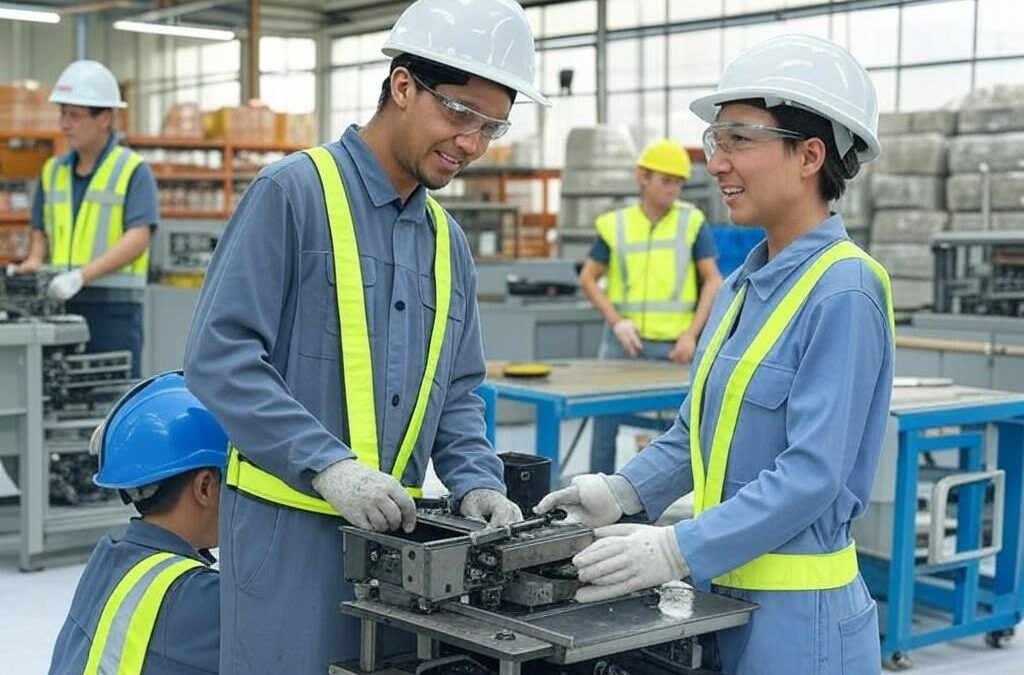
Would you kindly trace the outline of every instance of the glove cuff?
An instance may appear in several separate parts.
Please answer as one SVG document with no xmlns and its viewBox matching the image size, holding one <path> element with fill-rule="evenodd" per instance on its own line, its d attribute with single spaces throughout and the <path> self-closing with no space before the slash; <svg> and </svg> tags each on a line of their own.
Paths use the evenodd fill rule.
<svg viewBox="0 0 1024 675">
<path fill-rule="evenodd" d="M 628 516 L 637 514 L 643 511 L 644 507 L 636 490 L 626 477 L 619 474 L 608 475 L 600 474 L 608 486 L 617 503 L 623 514 Z"/>
<path fill-rule="evenodd" d="M 673 574 L 672 579 L 681 579 L 689 574 L 690 569 L 680 548 L 674 527 L 668 526 L 661 527 L 658 533 L 658 544 L 661 550 L 662 555 L 669 564 Z"/>
</svg>

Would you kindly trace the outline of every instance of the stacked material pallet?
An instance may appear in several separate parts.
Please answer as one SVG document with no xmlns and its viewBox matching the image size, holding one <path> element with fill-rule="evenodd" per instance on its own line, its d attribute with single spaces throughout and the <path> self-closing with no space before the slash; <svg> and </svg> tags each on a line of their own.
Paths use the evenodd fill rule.
<svg viewBox="0 0 1024 675">
<path fill-rule="evenodd" d="M 950 175 L 947 185 L 947 201 L 951 216 L 951 230 L 1024 230 L 1024 87 L 997 87 L 973 93 L 965 101 L 958 120 L 958 136 L 953 140 L 950 150 Z"/>
<path fill-rule="evenodd" d="M 888 269 L 892 280 L 895 307 L 900 310 L 914 310 L 930 305 L 933 297 L 933 257 L 930 244 L 931 236 L 948 228 L 949 215 L 946 211 L 946 184 L 950 138 L 955 130 L 956 114 L 950 110 L 883 115 L 880 121 L 880 134 L 883 151 L 871 178 L 874 211 L 872 216 L 870 238 L 870 253 Z"/>
<path fill-rule="evenodd" d="M 871 196 L 871 176 L 872 164 L 865 164 L 854 178 L 846 183 L 846 188 L 842 197 L 832 205 L 832 211 L 841 215 L 851 240 L 867 250 L 870 240 L 870 229 L 872 218 L 873 206 Z"/>
</svg>

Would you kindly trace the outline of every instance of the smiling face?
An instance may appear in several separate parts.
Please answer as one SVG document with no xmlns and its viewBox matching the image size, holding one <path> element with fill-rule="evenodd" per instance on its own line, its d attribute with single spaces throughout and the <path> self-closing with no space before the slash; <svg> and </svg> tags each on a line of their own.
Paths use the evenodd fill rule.
<svg viewBox="0 0 1024 675">
<path fill-rule="evenodd" d="M 797 211 L 806 194 L 800 151 L 787 151 L 783 138 L 775 136 L 746 137 L 740 127 L 728 132 L 731 143 L 720 144 L 709 159 L 707 169 L 718 181 L 723 200 L 730 211 L 730 218 L 736 225 L 767 225 L 785 221 L 789 214 Z M 764 109 L 745 104 L 737 103 L 723 105 L 716 122 L 757 125 L 774 128 L 777 124 L 772 114 Z"/>
<path fill-rule="evenodd" d="M 392 96 L 401 109 L 402 115 L 401 143 L 396 144 L 395 157 L 404 172 L 429 189 L 439 189 L 448 184 L 459 171 L 480 157 L 488 148 L 490 140 L 481 130 L 486 117 L 501 120 L 507 119 L 511 106 L 511 101 L 506 91 L 494 83 L 472 76 L 465 85 L 439 84 L 433 89 L 438 95 L 417 84 L 405 68 L 397 68 L 392 75 L 392 88 L 400 90 Z M 477 116 L 471 112 L 454 112 L 444 105 L 441 98 L 453 101 L 481 114 Z"/>
</svg>

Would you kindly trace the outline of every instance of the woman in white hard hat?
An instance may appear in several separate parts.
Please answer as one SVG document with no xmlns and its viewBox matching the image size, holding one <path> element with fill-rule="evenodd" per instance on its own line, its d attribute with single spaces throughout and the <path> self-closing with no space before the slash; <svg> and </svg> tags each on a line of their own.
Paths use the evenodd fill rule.
<svg viewBox="0 0 1024 675">
<path fill-rule="evenodd" d="M 51 298 L 67 302 L 67 312 L 85 316 L 91 332 L 87 352 L 131 351 L 134 376 L 140 376 L 143 337 L 142 306 L 148 270 L 150 237 L 158 222 L 158 202 L 155 178 L 141 156 L 119 144 L 115 126 L 115 110 L 126 107 L 114 75 L 104 65 L 92 60 L 79 60 L 67 66 L 58 79 L 48 100 L 60 106 L 60 127 L 71 151 L 47 161 L 42 171 L 32 210 L 32 234 L 28 258 L 7 271 L 13 274 L 36 272 L 46 261 L 61 272 L 51 280 L 48 291 Z"/>
<path fill-rule="evenodd" d="M 696 517 L 668 527 L 614 525 L 599 531 L 600 540 L 574 558 L 585 585 L 576 596 L 583 601 L 612 597 L 690 574 L 697 585 L 758 603 L 747 625 L 717 633 L 723 673 L 864 674 L 881 671 L 876 607 L 858 571 L 849 524 L 866 509 L 888 415 L 893 365 L 893 329 L 889 281 L 884 269 L 848 240 L 841 218 L 828 207 L 863 163 L 878 156 L 876 96 L 867 73 L 846 50 L 824 39 L 793 34 L 768 40 L 736 58 L 726 69 L 715 92 L 694 102 L 690 108 L 710 125 L 704 136 L 708 166 L 737 225 L 763 225 L 768 237 L 723 284 L 699 344 L 688 395 L 673 428 L 612 477 L 582 476 L 571 487 L 548 496 L 537 508 L 568 507 L 595 525 L 609 525 L 625 514 L 644 512 L 653 520 L 675 499 L 693 490 Z"/>
<path fill-rule="evenodd" d="M 337 141 L 294 155 L 265 169 L 250 187 L 224 233 L 204 285 L 185 358 L 188 384 L 227 429 L 233 441 L 223 496 L 221 675 L 326 673 L 330 662 L 359 655 L 360 621 L 342 613 L 338 603 L 354 598 L 343 557 L 341 524 L 379 531 L 413 528 L 416 516 L 413 496 L 419 494 L 430 459 L 461 513 L 502 525 L 522 518 L 518 508 L 504 497 L 503 466 L 486 438 L 482 402 L 473 392 L 485 375 L 472 255 L 462 230 L 426 192 L 445 185 L 509 129 L 508 115 L 516 94 L 547 103 L 534 86 L 534 40 L 523 8 L 511 0 L 417 0 L 400 15 L 382 49 L 393 60 L 375 116 L 364 126 L 350 126 Z M 411 639 L 382 638 L 386 650 L 414 648 Z"/>
</svg>

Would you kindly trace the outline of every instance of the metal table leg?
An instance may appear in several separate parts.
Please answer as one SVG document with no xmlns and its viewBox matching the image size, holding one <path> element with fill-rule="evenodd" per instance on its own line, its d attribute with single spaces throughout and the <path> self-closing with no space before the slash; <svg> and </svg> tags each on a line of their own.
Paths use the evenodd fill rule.
<svg viewBox="0 0 1024 675">
<path fill-rule="evenodd" d="M 521 662 L 502 660 L 499 663 L 499 675 L 520 675 L 521 671 Z"/>
<path fill-rule="evenodd" d="M 360 669 L 367 672 L 372 672 L 377 669 L 378 653 L 378 624 L 368 619 L 362 619 L 360 629 L 360 654 L 359 661 Z"/>
<path fill-rule="evenodd" d="M 416 635 L 417 643 L 416 654 L 418 660 L 429 660 L 436 657 L 436 642 L 426 635 L 420 634 Z"/>
<path fill-rule="evenodd" d="M 560 474 L 560 429 L 561 419 L 555 402 L 549 401 L 537 402 L 536 433 L 536 442 L 537 454 L 542 457 L 548 457 L 551 461 L 550 473 L 551 472 L 552 489 L 558 489 L 558 478 Z"/>
<path fill-rule="evenodd" d="M 25 345 L 25 361 L 24 380 L 26 414 L 21 425 L 19 466 L 21 538 L 19 566 L 22 571 L 34 571 L 42 568 L 38 560 L 44 551 L 44 523 L 49 504 L 48 461 L 42 442 L 43 436 L 42 348 L 37 344 Z"/>
</svg>

